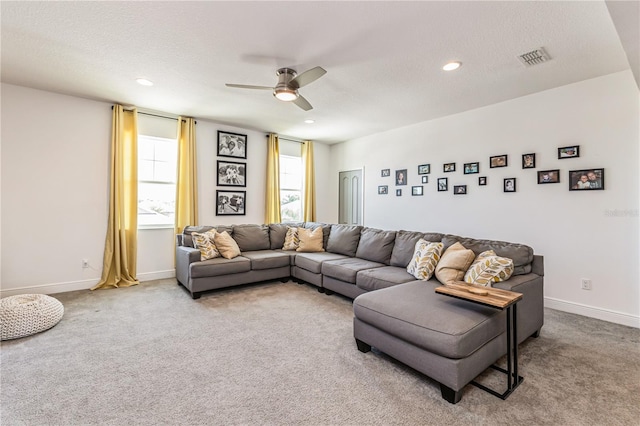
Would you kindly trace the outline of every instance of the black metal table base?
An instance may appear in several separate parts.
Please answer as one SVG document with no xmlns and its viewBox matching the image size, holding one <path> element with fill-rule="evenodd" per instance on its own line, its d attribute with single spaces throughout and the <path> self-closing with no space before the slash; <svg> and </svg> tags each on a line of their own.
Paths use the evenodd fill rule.
<svg viewBox="0 0 640 426">
<path fill-rule="evenodd" d="M 507 388 L 504 393 L 500 393 L 481 384 L 473 380 L 471 384 L 487 392 L 504 400 L 523 382 L 524 378 L 518 374 L 518 351 L 517 328 L 517 302 L 506 309 L 507 322 L 506 326 L 507 342 L 507 370 L 493 364 L 491 368 L 507 375 Z"/>
</svg>

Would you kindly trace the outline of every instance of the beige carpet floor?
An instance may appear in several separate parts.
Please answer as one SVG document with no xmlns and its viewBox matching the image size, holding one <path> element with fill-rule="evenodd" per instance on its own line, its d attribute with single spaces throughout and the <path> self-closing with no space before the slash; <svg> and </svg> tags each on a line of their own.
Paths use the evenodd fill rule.
<svg viewBox="0 0 640 426">
<path fill-rule="evenodd" d="M 640 330 L 548 309 L 540 339 L 530 339 L 520 346 L 520 369 L 525 381 L 505 402 L 470 385 L 464 389 L 462 401 L 454 406 L 442 400 L 437 383 L 375 351 L 364 354 L 357 350 L 352 334 L 352 304 L 348 299 L 320 294 L 312 286 L 273 282 L 209 293 L 195 301 L 173 280 L 162 280 L 124 289 L 72 292 L 53 295 L 65 305 L 65 315 L 59 324 L 47 332 L 16 340 L 3 342 L 0 353 L 0 419 L 2 426 L 17 425 L 638 425 L 640 417 Z M 491 373 L 485 379 L 499 383 L 497 373 Z"/>
</svg>

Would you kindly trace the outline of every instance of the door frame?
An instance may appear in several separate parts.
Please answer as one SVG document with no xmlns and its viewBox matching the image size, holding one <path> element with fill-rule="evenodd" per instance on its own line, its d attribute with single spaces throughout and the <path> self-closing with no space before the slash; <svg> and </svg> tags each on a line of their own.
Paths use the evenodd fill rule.
<svg viewBox="0 0 640 426">
<path fill-rule="evenodd" d="M 362 209 L 361 215 L 361 219 L 362 223 L 360 226 L 364 226 L 365 220 L 365 167 L 364 165 L 360 167 L 346 169 L 342 170 L 338 170 L 338 208 L 337 217 L 339 223 L 340 213 L 340 173 L 347 172 L 357 171 L 361 171 L 361 182 L 360 201 Z"/>
</svg>

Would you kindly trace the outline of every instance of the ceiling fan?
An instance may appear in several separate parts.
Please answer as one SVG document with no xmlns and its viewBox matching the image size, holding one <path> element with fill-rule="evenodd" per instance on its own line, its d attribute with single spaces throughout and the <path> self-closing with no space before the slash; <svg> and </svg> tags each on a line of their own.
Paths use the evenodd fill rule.
<svg viewBox="0 0 640 426">
<path fill-rule="evenodd" d="M 298 89 L 311 83 L 323 76 L 327 72 L 321 67 L 317 66 L 299 74 L 294 70 L 290 68 L 281 68 L 277 70 L 278 82 L 276 87 L 234 84 L 226 84 L 227 87 L 264 90 L 272 90 L 275 97 L 280 100 L 285 101 L 292 102 L 302 109 L 306 111 L 313 109 L 311 105 L 303 96 L 298 93 Z"/>
</svg>

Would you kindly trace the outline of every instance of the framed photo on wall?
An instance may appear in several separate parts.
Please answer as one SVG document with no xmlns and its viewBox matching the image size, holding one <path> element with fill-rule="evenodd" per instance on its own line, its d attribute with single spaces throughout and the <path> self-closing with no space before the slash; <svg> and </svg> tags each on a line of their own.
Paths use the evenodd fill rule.
<svg viewBox="0 0 640 426">
<path fill-rule="evenodd" d="M 464 166 L 464 174 L 475 174 L 479 173 L 479 162 L 474 162 L 472 163 L 465 163 Z"/>
<path fill-rule="evenodd" d="M 396 196 L 402 196 L 402 189 L 396 189 Z"/>
<path fill-rule="evenodd" d="M 501 155 L 497 156 L 494 156 L 490 157 L 490 168 L 507 167 L 508 165 L 508 156 L 506 155 Z"/>
<path fill-rule="evenodd" d="M 523 154 L 522 157 L 522 169 L 536 168 L 535 167 L 535 156 L 534 152 L 529 154 Z"/>
<path fill-rule="evenodd" d="M 481 186 L 486 186 L 487 184 L 487 178 L 486 176 L 482 176 L 478 178 L 478 185 Z"/>
<path fill-rule="evenodd" d="M 245 201 L 246 197 L 246 191 L 236 191 L 216 190 L 216 216 L 231 215 L 245 215 L 246 207 Z"/>
<path fill-rule="evenodd" d="M 558 148 L 558 159 L 576 158 L 580 156 L 579 150 L 579 146 L 569 146 L 565 147 L 562 147 Z"/>
<path fill-rule="evenodd" d="M 569 191 L 582 190 L 604 190 L 604 171 L 603 167 L 598 169 L 590 169 L 569 171 Z"/>
<path fill-rule="evenodd" d="M 418 166 L 418 173 L 419 175 L 428 174 L 430 173 L 430 164 L 424 164 Z"/>
<path fill-rule="evenodd" d="M 448 178 L 438 178 L 437 181 L 437 189 L 439 192 L 448 191 Z"/>
<path fill-rule="evenodd" d="M 217 155 L 221 157 L 229 157 L 247 159 L 247 135 L 222 131 L 218 131 Z"/>
<path fill-rule="evenodd" d="M 237 162 L 225 161 L 217 160 L 217 186 L 237 186 L 246 187 L 246 164 Z"/>
<path fill-rule="evenodd" d="M 443 172 L 455 172 L 456 168 L 456 163 L 445 163 L 443 166 Z"/>
<path fill-rule="evenodd" d="M 516 178 L 505 178 L 504 181 L 504 192 L 516 192 Z"/>
<path fill-rule="evenodd" d="M 537 172 L 538 184 L 556 183 L 560 183 L 560 172 L 559 168 L 554 170 L 545 170 Z"/>
<path fill-rule="evenodd" d="M 381 177 L 389 177 L 390 175 L 390 169 L 381 169 Z"/>
<path fill-rule="evenodd" d="M 463 195 L 467 194 L 467 185 L 454 185 L 454 195 Z"/>
<path fill-rule="evenodd" d="M 428 182 L 428 176 L 422 176 L 422 182 L 423 184 L 427 184 Z"/>
<path fill-rule="evenodd" d="M 388 186 L 386 185 L 380 186 L 378 186 L 378 194 L 383 195 L 389 194 L 388 193 Z"/>
<path fill-rule="evenodd" d="M 423 186 L 412 186 L 412 196 L 422 196 L 423 194 Z"/>
<path fill-rule="evenodd" d="M 407 185 L 407 169 L 403 169 L 399 170 L 395 170 L 395 184 L 398 186 L 403 185 Z"/>
</svg>

